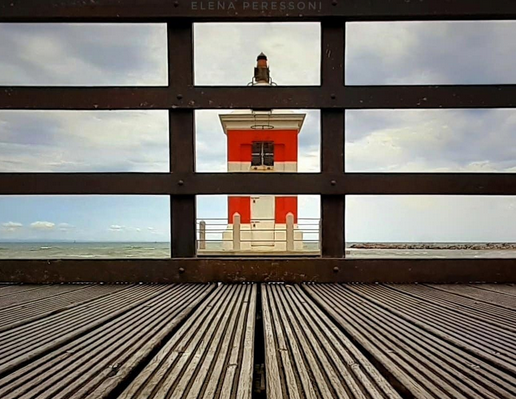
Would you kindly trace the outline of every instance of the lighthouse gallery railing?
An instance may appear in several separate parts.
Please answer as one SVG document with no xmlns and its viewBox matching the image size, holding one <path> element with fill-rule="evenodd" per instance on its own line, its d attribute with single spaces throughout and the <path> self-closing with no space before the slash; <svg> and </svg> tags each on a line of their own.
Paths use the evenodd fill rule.
<svg viewBox="0 0 516 399">
<path fill-rule="evenodd" d="M 75 173 L 71 174 L 23 173 L 0 174 L 0 195 L 142 194 L 140 195 L 171 195 L 171 233 L 172 258 L 162 260 L 123 260 L 0 261 L 0 280 L 18 282 L 101 281 L 153 281 L 157 282 L 192 281 L 385 281 L 414 282 L 515 281 L 516 259 L 395 259 L 373 260 L 344 258 L 345 227 L 344 220 L 345 196 L 353 194 L 472 195 L 516 195 L 516 179 L 514 174 L 447 174 L 429 173 L 365 174 L 344 172 L 344 109 L 491 108 L 514 108 L 516 104 L 516 85 L 404 86 L 346 86 L 344 80 L 345 23 L 349 21 L 420 20 L 476 20 L 516 18 L 516 2 L 509 0 L 473 1 L 459 0 L 331 0 L 316 2 L 315 8 L 302 0 L 291 0 L 293 7 L 245 7 L 245 2 L 231 2 L 234 7 L 200 7 L 200 3 L 189 0 L 97 0 L 86 2 L 71 0 L 0 0 L 0 22 L 164 22 L 168 23 L 169 83 L 164 87 L 0 87 L 0 109 L 60 110 L 169 109 L 170 173 Z M 321 21 L 322 33 L 322 84 L 317 87 L 198 87 L 193 84 L 192 23 L 207 21 L 308 21 Z M 321 172 L 317 174 L 216 174 L 196 173 L 194 166 L 194 109 L 292 108 L 321 109 Z M 321 195 L 321 259 L 303 258 L 196 258 L 196 194 L 314 194 Z"/>
</svg>

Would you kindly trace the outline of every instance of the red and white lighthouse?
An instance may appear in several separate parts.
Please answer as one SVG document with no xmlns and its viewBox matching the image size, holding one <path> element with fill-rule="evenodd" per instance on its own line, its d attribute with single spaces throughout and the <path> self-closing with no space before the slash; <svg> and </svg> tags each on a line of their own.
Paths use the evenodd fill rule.
<svg viewBox="0 0 516 399">
<path fill-rule="evenodd" d="M 305 114 L 279 110 L 249 110 L 235 112 L 219 116 L 227 138 L 228 172 L 274 173 L 283 172 L 298 172 L 298 136 L 304 122 Z M 224 249 L 229 250 L 233 249 L 233 223 L 236 214 L 240 219 L 240 236 L 241 242 L 239 251 L 287 251 L 287 245 L 287 215 L 292 214 L 294 226 L 294 240 L 293 249 L 299 251 L 303 249 L 302 232 L 297 228 L 298 218 L 298 196 L 282 196 L 259 195 L 255 196 L 228 196 L 228 229 L 224 234 Z M 259 57 L 252 85 L 271 85 L 266 56 L 262 53 Z"/>
</svg>

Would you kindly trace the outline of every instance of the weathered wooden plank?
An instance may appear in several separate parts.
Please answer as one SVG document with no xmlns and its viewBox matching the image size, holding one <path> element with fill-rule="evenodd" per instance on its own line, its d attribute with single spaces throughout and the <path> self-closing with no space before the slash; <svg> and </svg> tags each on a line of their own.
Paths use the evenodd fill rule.
<svg viewBox="0 0 516 399">
<path fill-rule="evenodd" d="M 116 397 L 116 393 L 121 390 L 128 377 L 135 369 L 146 364 L 152 354 L 171 334 L 179 323 L 203 300 L 213 287 L 208 285 L 176 285 L 169 289 L 161 290 L 159 294 L 149 298 L 130 310 L 83 335 L 79 335 L 68 344 L 55 348 L 47 354 L 17 369 L 0 379 L 0 396 L 6 399 L 36 397 L 44 399 L 71 397 L 89 399 Z M 138 287 L 129 287 L 129 291 L 135 291 Z M 85 316 L 89 310 L 83 309 Z"/>
<path fill-rule="evenodd" d="M 336 285 L 311 285 L 303 286 L 312 298 L 359 344 L 368 352 L 375 365 L 391 375 L 393 382 L 404 397 L 431 398 L 512 398 L 516 385 L 513 368 L 510 364 L 493 363 L 485 357 L 476 355 L 474 350 L 465 349 L 466 343 L 459 345 L 417 324 L 413 318 L 403 317 L 398 313 L 386 308 L 388 306 L 406 309 L 404 305 L 395 301 L 380 303 L 366 293 L 358 293 L 352 286 Z M 422 309 L 421 314 L 427 314 Z"/>
<path fill-rule="evenodd" d="M 402 293 L 383 286 L 375 285 L 349 285 L 347 289 L 386 309 L 390 312 L 428 331 L 434 335 L 453 344 L 457 347 L 469 352 L 486 361 L 508 370 L 516 371 L 516 332 L 507 330 L 504 326 L 486 322 L 478 317 L 473 317 L 470 313 L 455 309 L 451 309 L 429 302 L 419 300 Z"/>
<path fill-rule="evenodd" d="M 150 285 L 152 286 L 137 286 L 130 290 L 122 290 L 113 294 L 42 319 L 38 320 L 4 331 L 0 333 L 0 376 L 7 374 L 24 364 L 90 331 L 114 318 L 122 315 L 131 309 L 143 303 L 159 293 L 171 288 L 167 286 Z"/>
<path fill-rule="evenodd" d="M 35 290 L 26 291 L 23 285 L 16 288 L 21 288 L 20 292 L 16 292 L 16 291 L 0 296 L 0 309 L 3 309 L 23 304 L 25 303 L 38 302 L 50 297 L 58 297 L 65 294 L 86 289 L 91 287 L 91 285 L 49 285 L 45 286 L 40 286 Z"/>
<path fill-rule="evenodd" d="M 450 285 L 442 284 L 444 285 L 433 286 L 434 288 L 459 295 L 469 298 L 471 298 L 484 303 L 488 303 L 509 309 L 516 310 L 516 302 L 513 298 L 505 296 L 502 294 L 498 294 L 494 292 L 491 292 L 484 290 L 483 291 L 478 289 L 473 286 L 461 285 Z"/>
<path fill-rule="evenodd" d="M 41 290 L 37 290 L 32 297 L 33 291 L 24 292 L 24 298 L 16 297 L 17 303 L 11 305 L 0 310 L 0 331 L 2 331 L 57 313 L 96 299 L 130 287 L 130 285 L 107 286 L 103 285 L 59 285 L 59 290 L 52 295 L 45 291 L 45 295 L 42 297 Z"/>
<path fill-rule="evenodd" d="M 497 327 L 503 326 L 504 329 L 514 332 L 516 332 L 516 313 L 512 310 L 499 307 L 494 305 L 458 295 L 435 289 L 430 286 L 416 285 L 403 285 L 397 284 L 389 286 L 393 289 L 407 294 L 419 300 L 425 300 L 444 308 L 453 310 L 462 313 L 466 313 L 471 317 L 493 325 Z M 514 292 L 515 288 L 499 285 L 488 285 L 491 287 L 510 288 Z"/>
<path fill-rule="evenodd" d="M 194 313 L 188 319 L 119 397 L 120 399 L 177 397 L 178 398 L 235 398 L 250 399 L 252 394 L 254 321 L 256 304 L 256 285 L 243 285 L 221 286 L 212 293 L 198 310 Z"/>
<path fill-rule="evenodd" d="M 265 335 L 267 394 L 270 398 L 401 398 L 395 390 L 356 347 L 298 286 L 275 285 L 262 285 L 262 297 Z"/>
</svg>

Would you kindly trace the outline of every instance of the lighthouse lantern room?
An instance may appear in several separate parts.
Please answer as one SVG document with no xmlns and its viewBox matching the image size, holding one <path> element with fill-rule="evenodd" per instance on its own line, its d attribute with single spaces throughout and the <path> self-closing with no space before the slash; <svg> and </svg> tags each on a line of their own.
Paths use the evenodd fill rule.
<svg viewBox="0 0 516 399">
<path fill-rule="evenodd" d="M 305 114 L 281 110 L 239 110 L 228 114 L 220 115 L 220 120 L 227 138 L 227 172 L 269 173 L 288 172 L 298 172 L 298 136 L 305 120 Z M 257 195 L 255 196 L 228 196 L 228 228 L 223 234 L 223 249 L 228 250 L 238 250 L 233 245 L 233 232 L 239 230 L 240 238 L 239 251 L 287 251 L 287 220 L 294 223 L 294 238 L 293 250 L 299 251 L 303 250 L 302 232 L 298 229 L 298 196 L 283 196 Z M 272 85 L 266 56 L 262 53 L 258 58 L 252 85 L 268 86 Z M 240 222 L 239 229 L 234 229 L 235 215 Z"/>
</svg>

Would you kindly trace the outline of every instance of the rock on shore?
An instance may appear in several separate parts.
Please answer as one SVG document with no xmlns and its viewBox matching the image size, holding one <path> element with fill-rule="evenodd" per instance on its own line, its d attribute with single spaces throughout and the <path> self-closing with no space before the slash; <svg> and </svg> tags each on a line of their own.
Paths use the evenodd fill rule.
<svg viewBox="0 0 516 399">
<path fill-rule="evenodd" d="M 386 249 L 391 250 L 395 249 L 402 250 L 516 250 L 516 243 L 459 243 L 455 244 L 447 243 L 356 243 L 349 246 L 349 248 L 356 249 L 373 249 L 377 250 Z"/>
</svg>

